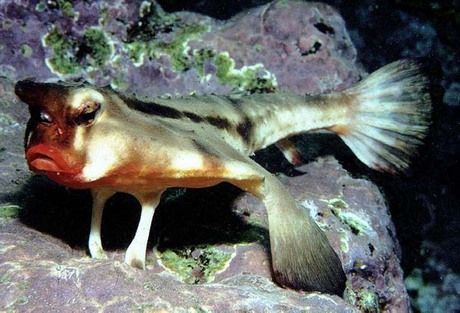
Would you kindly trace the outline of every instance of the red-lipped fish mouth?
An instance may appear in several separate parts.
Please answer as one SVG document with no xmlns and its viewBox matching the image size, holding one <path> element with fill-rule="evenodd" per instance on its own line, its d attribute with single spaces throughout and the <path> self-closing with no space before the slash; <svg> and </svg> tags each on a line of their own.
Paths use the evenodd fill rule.
<svg viewBox="0 0 460 313">
<path fill-rule="evenodd" d="M 56 149 L 49 146 L 43 144 L 39 144 L 27 149 L 26 154 L 26 158 L 28 162 L 30 169 L 36 172 L 54 173 L 71 174 L 77 174 L 80 170 L 70 167 L 63 157 L 63 153 Z"/>
</svg>

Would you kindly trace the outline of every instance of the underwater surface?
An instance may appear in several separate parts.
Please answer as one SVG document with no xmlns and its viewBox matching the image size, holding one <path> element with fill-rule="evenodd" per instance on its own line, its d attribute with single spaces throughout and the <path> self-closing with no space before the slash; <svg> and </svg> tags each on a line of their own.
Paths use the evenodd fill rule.
<svg viewBox="0 0 460 313">
<path fill-rule="evenodd" d="M 366 312 L 403 312 L 405 291 L 400 298 L 391 293 L 391 287 L 399 291 L 402 274 L 397 261 L 399 257 L 411 308 L 415 312 L 460 312 L 460 166 L 459 162 L 460 142 L 460 1 L 443 1 L 321 1 L 337 9 L 337 14 L 318 8 L 325 20 L 315 23 L 315 36 L 296 43 L 296 51 L 291 50 L 290 41 L 302 28 L 289 24 L 300 16 L 279 16 L 266 30 L 276 29 L 285 39 L 264 41 L 264 45 L 251 42 L 252 22 L 241 28 L 233 20 L 243 23 L 247 11 L 270 1 L 157 0 L 162 10 L 151 1 L 138 1 L 127 9 L 123 0 L 111 5 L 102 1 L 57 1 L 0 1 L 0 102 L 0 153 L 1 169 L 0 214 L 4 231 L 22 237 L 10 220 L 17 218 L 32 229 L 52 235 L 51 248 L 44 258 L 84 258 L 87 230 L 90 212 L 77 207 L 89 205 L 88 193 L 61 188 L 41 177 L 31 179 L 22 156 L 22 138 L 22 134 L 27 113 L 25 109 L 12 109 L 8 104 L 17 101 L 11 91 L 15 80 L 33 77 L 43 81 L 51 78 L 80 79 L 145 96 L 168 94 L 250 92 L 267 92 L 287 86 L 292 92 L 314 94 L 347 87 L 368 73 L 393 61 L 406 58 L 420 58 L 427 66 L 434 109 L 430 133 L 408 172 L 397 176 L 378 173 L 365 167 L 337 140 L 314 135 L 294 139 L 308 164 L 308 178 L 319 182 L 309 192 L 318 196 L 326 194 L 331 182 L 322 182 L 319 168 L 332 177 L 341 177 L 359 190 L 373 195 L 365 199 L 347 198 L 308 202 L 309 206 L 324 212 L 330 209 L 349 226 L 353 235 L 364 233 L 357 240 L 345 241 L 333 236 L 340 250 L 351 250 L 347 256 L 349 277 L 363 292 L 346 296 L 342 312 L 356 308 Z M 228 286 L 217 291 L 219 301 L 238 301 L 239 293 L 227 287 L 237 285 L 263 286 L 277 297 L 259 296 L 264 304 L 247 302 L 245 308 L 279 310 L 314 305 L 301 297 L 284 293 L 257 278 L 230 281 L 235 272 L 248 270 L 269 278 L 270 271 L 246 260 L 252 257 L 269 262 L 265 257 L 267 236 L 261 211 L 254 209 L 255 220 L 245 210 L 255 205 L 245 197 L 236 206 L 237 217 L 224 210 L 239 194 L 235 189 L 220 187 L 216 190 L 193 193 L 179 189 L 166 194 L 172 213 L 160 212 L 152 235 L 160 244 L 162 265 L 188 283 L 227 282 Z M 136 207 L 131 198 L 120 196 L 110 203 L 112 213 L 108 215 L 106 245 L 117 260 L 122 258 L 116 250 L 126 248 L 138 217 L 127 214 L 121 210 L 122 205 Z M 366 270 L 350 260 L 366 248 L 366 258 L 374 253 L 373 236 L 365 232 L 372 227 L 362 221 L 379 220 L 385 229 L 376 236 L 388 240 L 377 253 L 393 261 L 375 265 L 389 268 Z M 256 160 L 271 171 L 285 173 L 291 193 L 304 183 L 273 148 L 255 155 Z M 80 289 L 87 279 L 75 269 L 81 265 L 71 262 L 57 271 Z M 379 207 L 388 207 L 394 227 L 386 215 L 361 217 L 360 205 L 367 202 Z M 213 214 L 203 211 L 185 213 L 181 200 L 197 206 L 222 202 Z M 363 285 L 362 277 L 375 275 L 384 280 L 393 275 L 398 278 L 390 283 L 381 281 L 382 293 L 371 291 L 380 284 L 374 280 L 372 285 Z M 0 287 L 20 290 L 8 268 L 0 277 Z M 159 282 L 142 281 L 141 287 L 147 292 L 163 285 L 179 288 L 166 280 Z M 127 299 L 125 305 L 111 310 L 152 310 L 148 303 L 130 304 Z M 21 311 L 28 302 L 27 297 L 10 300 L 8 309 Z M 245 259 L 240 267 L 224 271 L 235 254 Z M 339 214 L 349 205 L 360 218 L 353 219 Z M 182 304 L 184 312 L 207 312 L 208 307 L 193 307 Z M 206 293 L 215 291 L 201 285 L 194 297 L 206 297 Z M 24 242 L 39 235 L 25 229 Z M 262 244 L 257 248 L 239 246 L 238 242 Z M 176 16 L 170 13 L 185 11 L 203 14 Z M 248 289 L 247 293 L 256 299 L 260 290 Z M 286 43 L 283 57 L 279 52 L 281 40 Z M 290 1 L 279 1 L 276 6 L 290 5 Z M 60 211 L 62 205 L 72 209 L 67 213 Z M 55 237 L 75 249 L 63 247 Z M 24 252 L 26 258 L 33 259 L 33 252 Z M 142 274 L 136 274 L 129 279 L 143 279 Z M 330 312 L 341 312 L 341 308 L 333 307 Z M 170 219 L 180 215 L 184 216 L 175 222 Z M 118 276 L 117 266 L 110 273 Z M 211 228 L 214 238 L 208 238 Z M 98 25 L 104 25 L 104 34 Z M 183 47 L 189 45 L 184 55 Z"/>
</svg>

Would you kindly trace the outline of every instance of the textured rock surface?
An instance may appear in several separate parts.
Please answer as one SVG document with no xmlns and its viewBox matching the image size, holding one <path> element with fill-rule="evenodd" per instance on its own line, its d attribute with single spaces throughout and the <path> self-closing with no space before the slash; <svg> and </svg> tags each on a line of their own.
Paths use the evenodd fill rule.
<svg viewBox="0 0 460 313">
<path fill-rule="evenodd" d="M 181 312 L 194 309 L 215 312 L 232 312 L 249 309 L 259 312 L 265 311 L 278 312 L 285 310 L 316 312 L 354 312 L 355 308 L 339 298 L 315 294 L 307 295 L 279 288 L 271 282 L 264 208 L 255 198 L 245 195 L 236 200 L 233 209 L 237 222 L 224 215 L 221 220 L 203 219 L 202 216 L 219 206 L 217 193 L 235 192 L 226 188 L 218 188 L 180 197 L 174 202 L 195 201 L 208 194 L 207 200 L 197 200 L 208 207 L 198 207 L 196 212 L 187 212 L 168 203 L 161 208 L 163 220 L 179 218 L 173 225 L 163 227 L 160 250 L 183 253 L 183 258 L 176 257 L 170 264 L 164 262 L 165 252 L 149 253 L 147 272 L 132 269 L 123 263 L 123 251 L 115 250 L 109 254 L 109 260 L 91 260 L 82 249 L 72 249 L 60 240 L 31 229 L 16 219 L 2 219 L 0 238 L 2 245 L 0 257 L 0 273 L 2 278 L 3 294 L 0 306 L 13 309 L 30 308 L 35 310 L 64 307 L 66 311 L 84 307 L 90 311 L 132 310 L 162 309 Z M 397 247 L 392 236 L 394 230 L 383 200 L 376 187 L 367 181 L 351 178 L 333 158 L 325 158 L 300 168 L 305 174 L 291 178 L 281 177 L 292 193 L 326 231 L 330 240 L 340 255 L 349 278 L 345 300 L 373 313 L 384 303 L 387 312 L 407 312 L 407 300 L 396 253 Z M 194 238 L 193 233 L 212 238 L 229 237 L 214 245 L 199 235 Z M 204 278 L 208 265 L 218 269 L 209 277 Z M 210 258 L 209 250 L 229 258 Z M 76 199 L 60 199 L 61 205 L 67 203 Z M 78 213 L 72 212 L 69 217 L 78 219 Z M 47 214 L 51 218 L 56 218 L 58 214 Z M 61 221 L 66 229 L 69 221 Z M 176 232 L 182 233 L 186 239 L 180 238 Z M 231 228 L 241 228 L 240 233 Z M 39 207 L 29 209 L 46 210 Z M 200 268 L 200 258 L 204 259 Z M 212 262 L 222 262 L 216 266 Z"/>
<path fill-rule="evenodd" d="M 270 89 L 278 85 L 302 93 L 314 93 L 344 87 L 357 80 L 359 76 L 354 64 L 356 52 L 345 29 L 343 20 L 331 7 L 321 4 L 309 4 L 301 2 L 278 2 L 259 7 L 242 14 L 225 23 L 192 13 L 165 14 L 160 8 L 147 1 L 140 5 L 127 1 L 119 0 L 112 3 L 102 2 L 73 1 L 72 12 L 62 10 L 64 5 L 47 5 L 45 1 L 2 2 L 0 6 L 0 39 L 2 37 L 0 59 L 0 74 L 14 80 L 32 77 L 42 80 L 58 76 L 62 78 L 81 78 L 100 85 L 110 85 L 116 89 L 129 90 L 140 95 L 199 93 L 226 93 L 233 89 L 248 90 Z"/>
<path fill-rule="evenodd" d="M 131 269 L 122 263 L 123 253 L 132 237 L 138 217 L 137 205 L 131 197 L 119 196 L 110 201 L 103 223 L 103 243 L 110 251 L 109 260 L 99 261 L 89 259 L 84 252 L 90 217 L 88 193 L 63 188 L 41 177 L 31 177 L 23 161 L 22 138 L 27 112 L 14 97 L 12 80 L 34 76 L 40 79 L 81 77 L 99 84 L 113 83 L 113 87 L 143 94 L 227 92 L 236 89 L 253 91 L 280 88 L 302 93 L 316 93 L 349 85 L 358 79 L 360 72 L 355 64 L 355 52 L 339 15 L 326 5 L 284 1 L 254 9 L 227 22 L 221 22 L 193 14 L 167 15 L 146 4 L 139 8 L 120 1 L 111 4 L 74 1 L 74 7 L 51 7 L 43 2 L 0 2 L 2 47 L 9 47 L 0 51 L 0 72 L 8 78 L 0 79 L 0 170 L 0 222 L 0 308 L 12 311 L 46 311 L 62 309 L 66 311 L 147 311 L 208 312 L 262 311 L 353 312 L 359 309 L 369 312 L 404 312 L 408 310 L 408 300 L 398 259 L 398 246 L 384 200 L 376 187 L 367 181 L 351 178 L 333 158 L 322 158 L 303 167 L 292 177 L 282 177 L 283 182 L 324 229 L 342 260 L 349 279 L 345 299 L 316 294 L 304 294 L 279 288 L 271 282 L 264 208 L 253 197 L 240 195 L 235 189 L 225 186 L 202 190 L 187 191 L 177 190 L 169 194 L 156 215 L 151 240 L 159 244 L 159 252 L 149 252 L 147 272 Z M 59 38 L 68 58 L 59 60 L 61 70 L 76 70 L 68 73 L 53 73 L 45 62 L 57 64 L 55 48 L 41 46 L 43 37 L 53 29 L 58 29 L 67 39 Z M 99 26 L 109 40 L 111 54 L 108 60 L 87 46 L 94 34 L 86 31 L 93 26 Z M 132 26 L 139 22 L 150 25 L 141 31 Z M 133 46 L 141 47 L 140 54 L 131 55 Z M 151 47 L 146 44 L 145 37 L 156 44 Z M 197 30 L 191 34 L 185 32 L 185 28 Z M 190 25 L 206 25 L 205 30 Z M 270 157 L 270 162 L 279 162 L 276 158 Z M 278 23 L 287 19 L 292 23 Z M 179 52 L 171 48 L 183 47 Z"/>
</svg>

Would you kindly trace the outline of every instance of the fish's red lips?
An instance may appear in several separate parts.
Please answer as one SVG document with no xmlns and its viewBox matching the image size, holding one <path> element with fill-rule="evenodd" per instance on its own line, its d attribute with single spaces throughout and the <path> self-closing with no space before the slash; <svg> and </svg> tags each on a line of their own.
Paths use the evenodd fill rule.
<svg viewBox="0 0 460 313">
<path fill-rule="evenodd" d="M 29 148 L 26 152 L 26 158 L 28 162 L 30 169 L 36 172 L 41 172 L 46 174 L 50 173 L 60 173 L 70 175 L 75 175 L 79 173 L 80 169 L 70 166 L 63 156 L 62 152 L 56 149 L 44 144 L 39 144 Z"/>
</svg>

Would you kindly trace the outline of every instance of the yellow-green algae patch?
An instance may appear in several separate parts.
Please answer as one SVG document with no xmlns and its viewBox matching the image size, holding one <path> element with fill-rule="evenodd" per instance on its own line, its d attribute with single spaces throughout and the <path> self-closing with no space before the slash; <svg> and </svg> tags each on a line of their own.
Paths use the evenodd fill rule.
<svg viewBox="0 0 460 313">
<path fill-rule="evenodd" d="M 11 204 L 2 204 L 4 205 L 0 205 L 0 218 L 15 218 L 19 217 L 20 211 L 21 211 L 21 207 L 17 205 Z"/>
<path fill-rule="evenodd" d="M 83 41 L 88 50 L 87 56 L 91 65 L 97 67 L 104 65 L 110 58 L 113 52 L 113 48 L 109 40 L 104 32 L 100 29 L 96 27 L 93 27 L 86 29 L 83 37 Z"/>
<path fill-rule="evenodd" d="M 126 48 L 135 66 L 141 66 L 144 62 L 145 58 L 157 58 L 164 54 L 169 57 L 172 67 L 175 71 L 180 72 L 184 71 L 190 68 L 193 62 L 187 54 L 188 46 L 188 42 L 193 39 L 198 37 L 198 35 L 208 30 L 206 25 L 195 24 L 187 27 L 180 28 L 177 32 L 174 38 L 170 41 L 160 40 L 152 38 L 152 40 L 146 41 L 139 40 L 126 44 Z"/>
<path fill-rule="evenodd" d="M 60 9 L 65 16 L 69 17 L 73 17 L 75 16 L 75 12 L 73 6 L 72 1 L 61 0 L 57 0 Z"/>
<path fill-rule="evenodd" d="M 248 65 L 244 66 L 239 69 L 235 68 L 235 61 L 230 56 L 228 52 L 217 52 L 210 48 L 202 48 L 193 50 L 193 58 L 192 67 L 195 68 L 200 76 L 206 79 L 205 72 L 205 64 L 207 60 L 214 65 L 216 70 L 215 77 L 224 85 L 230 86 L 240 91 L 243 91 L 251 93 L 274 92 L 277 87 L 277 81 L 275 75 L 270 72 L 260 63 L 252 65 Z"/>
<path fill-rule="evenodd" d="M 66 36 L 55 27 L 44 36 L 42 42 L 44 47 L 49 47 L 52 51 L 50 56 L 46 59 L 46 63 L 49 69 L 54 73 L 60 75 L 76 74 L 86 67 L 98 68 L 106 64 L 113 54 L 113 46 L 107 35 L 99 27 L 90 27 L 85 30 L 81 38 L 70 38 Z"/>
<path fill-rule="evenodd" d="M 146 3 L 141 6 L 139 14 L 140 20 L 128 30 L 127 42 L 124 46 L 124 50 L 129 56 L 135 66 L 142 66 L 146 59 L 157 59 L 163 56 L 168 56 L 173 71 L 180 72 L 195 69 L 199 76 L 204 79 L 209 79 L 211 74 L 205 72 L 206 61 L 215 66 L 215 75 L 220 83 L 233 87 L 238 90 L 252 93 L 261 92 L 273 92 L 277 86 L 276 77 L 264 68 L 263 64 L 246 65 L 239 69 L 235 68 L 235 62 L 230 56 L 228 52 L 219 52 L 210 47 L 205 47 L 191 51 L 188 43 L 194 39 L 198 39 L 204 33 L 210 31 L 210 24 L 205 20 L 199 23 L 187 23 L 178 14 L 167 14 L 159 7 L 151 3 Z"/>
<path fill-rule="evenodd" d="M 161 7 L 155 3 L 147 2 L 142 2 L 139 11 L 139 20 L 127 30 L 127 42 L 124 48 L 128 53 L 135 66 L 141 66 L 147 57 L 148 59 L 158 58 L 163 55 L 168 56 L 173 69 L 178 72 L 184 71 L 190 68 L 192 64 L 192 59 L 187 53 L 189 49 L 188 42 L 197 37 L 202 33 L 209 31 L 209 25 L 204 21 L 197 23 L 187 23 L 178 15 L 173 13 L 169 14 L 164 12 Z"/>
<path fill-rule="evenodd" d="M 38 12 L 43 12 L 48 8 L 50 8 L 55 9 L 53 8 L 59 9 L 64 16 L 69 17 L 71 18 L 76 16 L 77 14 L 74 9 L 72 1 L 66 0 L 48 1 L 42 0 L 36 4 L 35 9 Z"/>
<path fill-rule="evenodd" d="M 346 288 L 344 293 L 344 297 L 345 301 L 359 308 L 361 312 L 370 313 L 380 313 L 381 311 L 379 301 L 379 296 L 375 291 L 371 289 L 367 289 L 353 290 L 350 288 Z"/>
<path fill-rule="evenodd" d="M 343 231 L 340 237 L 340 248 L 342 252 L 347 253 L 349 250 L 349 240 L 350 240 L 348 232 Z"/>
<path fill-rule="evenodd" d="M 275 92 L 277 85 L 277 81 L 274 75 L 264 68 L 263 64 L 257 64 L 248 66 L 244 66 L 240 69 L 235 69 L 235 61 L 229 56 L 228 52 L 221 52 L 213 59 L 217 70 L 216 75 L 222 84 L 233 86 L 241 90 L 249 91 L 253 93 L 258 92 Z M 263 73 L 263 75 L 259 74 Z"/>
<path fill-rule="evenodd" d="M 43 37 L 43 46 L 52 48 L 52 55 L 46 59 L 46 63 L 52 72 L 58 74 L 73 74 L 77 72 L 79 68 L 79 65 L 76 59 L 75 54 L 75 43 L 59 32 L 58 28 L 54 28 Z"/>
<path fill-rule="evenodd" d="M 193 247 L 195 248 L 173 249 L 168 249 L 158 253 L 160 262 L 165 268 L 179 276 L 185 283 L 196 284 L 209 282 L 213 280 L 216 274 L 224 270 L 229 264 L 232 258 L 232 253 L 223 251 L 213 247 Z"/>
<path fill-rule="evenodd" d="M 349 226 L 352 232 L 357 235 L 363 234 L 371 230 L 372 228 L 369 221 L 366 218 L 355 213 L 347 210 L 349 206 L 343 199 L 337 198 L 332 198 L 334 199 L 322 200 L 322 201 L 327 203 L 328 206 L 331 210 L 334 215 L 339 218 L 341 222 Z"/>
<path fill-rule="evenodd" d="M 211 60 L 215 58 L 216 53 L 213 49 L 209 48 L 203 48 L 201 49 L 195 49 L 193 52 L 193 66 L 197 71 L 198 73 L 202 78 L 205 74 L 205 63 L 207 60 Z"/>
<path fill-rule="evenodd" d="M 375 313 L 379 313 L 380 311 L 379 302 L 379 298 L 376 292 L 372 290 L 366 289 L 361 291 L 358 294 L 359 299 L 358 300 L 357 306 L 364 312 Z"/>
</svg>

